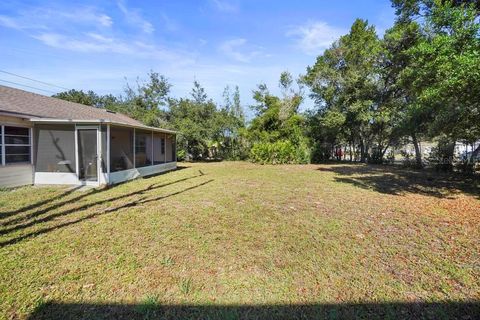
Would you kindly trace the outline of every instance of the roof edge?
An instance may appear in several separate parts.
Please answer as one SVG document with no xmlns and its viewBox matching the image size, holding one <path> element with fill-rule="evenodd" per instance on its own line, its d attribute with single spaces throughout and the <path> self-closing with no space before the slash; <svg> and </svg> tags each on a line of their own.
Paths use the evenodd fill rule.
<svg viewBox="0 0 480 320">
<path fill-rule="evenodd" d="M 125 123 L 102 119 L 83 120 L 75 119 L 67 119 L 45 118 L 30 118 L 29 121 L 36 123 L 56 123 L 63 124 L 67 123 L 76 124 L 87 124 L 92 123 L 117 125 L 118 126 L 135 128 L 160 132 L 166 133 L 177 134 L 177 131 L 148 126 L 142 125 L 134 125 Z"/>
</svg>

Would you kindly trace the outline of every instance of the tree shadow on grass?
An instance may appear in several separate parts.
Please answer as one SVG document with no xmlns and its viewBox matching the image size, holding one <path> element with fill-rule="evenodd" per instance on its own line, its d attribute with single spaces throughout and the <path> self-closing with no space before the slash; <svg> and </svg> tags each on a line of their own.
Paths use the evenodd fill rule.
<svg viewBox="0 0 480 320">
<path fill-rule="evenodd" d="M 14 215 L 19 214 L 44 205 L 53 201 L 57 199 L 61 199 L 66 197 L 72 193 L 78 190 L 82 186 L 76 186 L 71 188 L 70 188 L 65 191 L 59 195 L 55 195 L 54 197 L 50 197 L 46 199 L 33 203 L 17 209 L 9 211 L 1 212 L 0 215 L 0 220 L 2 220 Z"/>
<path fill-rule="evenodd" d="M 13 224 L 23 219 L 24 218 L 15 219 L 5 222 L 1 222 L 1 220 L 5 220 L 11 216 L 18 215 L 50 203 L 54 203 L 52 205 L 46 208 L 37 210 L 37 211 L 28 215 L 30 217 L 39 215 L 65 205 L 69 203 L 73 203 L 86 197 L 99 192 L 115 188 L 125 183 L 131 182 L 131 180 L 104 187 L 106 188 L 100 188 L 92 189 L 69 199 L 65 199 L 70 195 L 80 189 L 84 186 L 77 186 L 71 187 L 59 195 L 55 194 L 54 196 L 48 198 L 11 211 L 0 212 L 0 226 Z M 186 166 L 177 166 L 175 169 L 142 177 L 142 179 L 146 180 L 154 178 L 158 176 L 173 172 L 191 168 Z"/>
<path fill-rule="evenodd" d="M 447 198 L 459 193 L 463 193 L 475 196 L 480 197 L 480 179 L 476 177 L 452 173 L 443 173 L 430 170 L 417 170 L 388 166 L 351 164 L 353 165 L 331 165 L 319 167 L 317 170 L 327 172 L 332 172 L 336 174 L 334 178 L 335 182 L 347 183 L 361 188 L 374 190 L 381 193 L 396 195 L 402 195 L 408 193 L 413 193 L 443 198 Z"/>
<path fill-rule="evenodd" d="M 48 319 L 148 319 L 430 319 L 455 319 L 472 320 L 480 318 L 480 304 L 478 300 L 469 302 L 437 302 L 427 303 L 423 302 L 413 303 L 390 302 L 380 303 L 352 303 L 288 305 L 163 305 L 154 303 L 136 304 L 100 304 L 76 303 L 48 302 L 39 306 L 27 319 L 31 320 Z"/>
<path fill-rule="evenodd" d="M 45 208 L 38 210 L 5 222 L 0 222 L 0 226 L 7 227 L 11 225 L 16 225 L 13 227 L 0 229 L 0 235 L 4 235 L 15 231 L 29 227 L 40 222 L 45 222 L 66 214 L 79 210 L 89 209 L 89 207 L 117 200 L 136 195 L 182 182 L 195 178 L 203 176 L 204 172 L 199 172 L 201 174 L 161 184 L 159 183 L 152 184 L 147 187 L 127 194 L 123 194 L 119 196 L 105 199 L 101 201 L 93 202 L 80 207 L 79 207 L 56 214 L 52 214 L 43 218 L 30 221 L 29 220 L 34 219 L 44 214 L 48 213 L 61 207 L 78 201 L 89 196 L 100 192 L 107 189 L 93 189 L 90 191 L 65 201 L 61 201 Z M 17 225 L 22 222 L 24 222 L 24 224 Z"/>
<path fill-rule="evenodd" d="M 150 191 L 172 185 L 176 183 L 183 182 L 194 178 L 203 176 L 203 174 L 193 176 L 162 184 L 153 184 L 145 188 L 132 192 L 109 198 L 103 199 L 62 211 L 49 214 L 52 209 L 42 210 L 34 213 L 26 219 L 31 219 L 36 217 L 41 214 L 48 214 L 45 216 L 39 219 L 34 219 L 18 225 L 0 230 L 0 235 L 4 235 L 31 227 L 41 225 L 60 217 L 80 213 L 93 207 L 119 200 L 124 200 L 130 197 L 145 194 Z M 213 181 L 213 179 L 163 196 L 151 197 L 145 196 L 141 198 L 109 207 L 104 209 L 98 210 L 93 213 L 74 220 L 22 234 L 8 240 L 0 242 L 0 248 L 21 241 L 25 239 L 52 231 L 61 228 L 108 213 L 119 211 L 119 210 L 161 200 L 205 185 Z"/>
</svg>

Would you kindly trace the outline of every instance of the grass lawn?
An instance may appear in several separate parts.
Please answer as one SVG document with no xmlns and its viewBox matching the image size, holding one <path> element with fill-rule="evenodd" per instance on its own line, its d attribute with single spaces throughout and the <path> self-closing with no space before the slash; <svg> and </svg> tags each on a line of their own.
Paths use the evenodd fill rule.
<svg viewBox="0 0 480 320">
<path fill-rule="evenodd" d="M 383 167 L 344 164 L 289 166 L 263 166 L 240 162 L 182 164 L 181 170 L 126 183 L 107 189 L 76 190 L 59 187 L 28 187 L 0 191 L 0 318 L 41 319 L 146 319 L 150 318 L 239 319 L 275 318 L 382 319 L 422 318 L 429 319 L 480 319 L 480 197 L 478 183 L 461 178 Z"/>
</svg>

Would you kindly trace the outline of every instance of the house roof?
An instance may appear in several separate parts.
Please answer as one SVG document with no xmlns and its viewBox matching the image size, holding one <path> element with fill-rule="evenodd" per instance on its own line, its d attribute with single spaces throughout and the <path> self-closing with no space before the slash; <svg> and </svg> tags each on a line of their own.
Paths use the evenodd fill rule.
<svg viewBox="0 0 480 320">
<path fill-rule="evenodd" d="M 174 133 L 174 131 L 150 127 L 146 126 L 140 122 L 120 113 L 108 111 L 104 109 L 67 101 L 60 99 L 46 96 L 18 89 L 0 85 L 0 112 L 14 116 L 28 119 L 34 122 L 94 122 L 103 122 L 121 125 Z"/>
</svg>

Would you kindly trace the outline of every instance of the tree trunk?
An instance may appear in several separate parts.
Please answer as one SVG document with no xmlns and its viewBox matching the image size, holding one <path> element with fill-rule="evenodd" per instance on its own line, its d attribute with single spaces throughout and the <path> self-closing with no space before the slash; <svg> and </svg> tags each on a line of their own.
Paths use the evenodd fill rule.
<svg viewBox="0 0 480 320">
<path fill-rule="evenodd" d="M 366 153 L 365 150 L 365 146 L 363 140 L 360 140 L 360 161 L 361 163 L 365 163 L 366 158 L 365 153 Z"/>
<path fill-rule="evenodd" d="M 415 133 L 412 133 L 411 138 L 412 136 L 412 142 L 414 146 L 415 150 L 416 165 L 418 168 L 422 168 L 423 166 L 422 159 L 422 155 L 420 151 L 419 143 L 418 141 Z"/>
<path fill-rule="evenodd" d="M 353 160 L 352 145 L 351 141 L 349 144 L 349 150 L 350 162 L 354 161 Z"/>
</svg>

